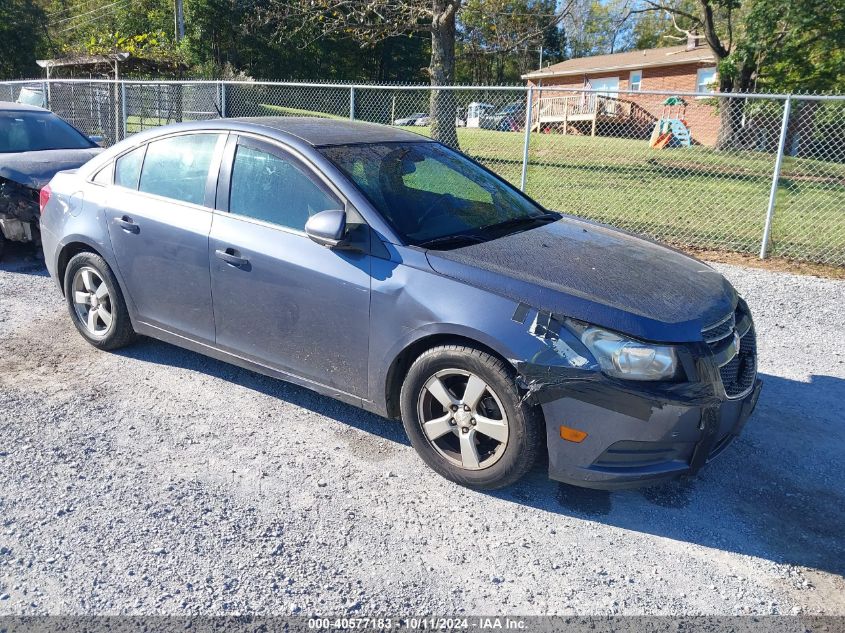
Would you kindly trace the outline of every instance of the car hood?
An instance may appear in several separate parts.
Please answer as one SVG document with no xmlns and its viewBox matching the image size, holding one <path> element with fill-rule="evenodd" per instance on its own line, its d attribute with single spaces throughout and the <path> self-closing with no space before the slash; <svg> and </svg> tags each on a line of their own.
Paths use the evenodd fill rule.
<svg viewBox="0 0 845 633">
<path fill-rule="evenodd" d="M 88 149 L 66 149 L 25 152 L 10 154 L 0 154 L 0 178 L 8 179 L 30 188 L 39 189 L 48 183 L 57 172 L 64 170 L 78 168 L 103 150 L 98 147 Z"/>
<path fill-rule="evenodd" d="M 737 293 L 721 274 L 697 260 L 669 248 L 615 229 L 567 217 L 553 223 L 493 240 L 448 251 L 427 251 L 428 262 L 436 272 L 509 297 L 535 308 L 585 321 L 650 341 L 663 342 L 701 341 L 701 329 L 729 314 L 736 304 Z"/>
</svg>

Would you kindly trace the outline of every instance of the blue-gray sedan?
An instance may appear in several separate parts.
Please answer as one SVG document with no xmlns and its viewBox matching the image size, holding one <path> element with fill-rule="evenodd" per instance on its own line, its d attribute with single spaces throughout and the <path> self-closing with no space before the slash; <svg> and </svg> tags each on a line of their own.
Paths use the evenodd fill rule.
<svg viewBox="0 0 845 633">
<path fill-rule="evenodd" d="M 747 306 L 720 273 L 683 254 L 629 234 L 547 210 L 467 156 L 418 135 L 387 126 L 310 118 L 263 118 L 177 124 L 130 137 L 73 172 L 59 173 L 42 193 L 41 230 L 47 265 L 62 291 L 75 327 L 95 348 L 116 349 L 143 334 L 310 388 L 385 416 L 402 419 L 411 442 L 428 465 L 447 478 L 471 487 L 497 488 L 517 480 L 548 450 L 550 477 L 567 483 L 602 488 L 639 485 L 698 470 L 738 434 L 758 398 L 754 326 Z"/>
</svg>

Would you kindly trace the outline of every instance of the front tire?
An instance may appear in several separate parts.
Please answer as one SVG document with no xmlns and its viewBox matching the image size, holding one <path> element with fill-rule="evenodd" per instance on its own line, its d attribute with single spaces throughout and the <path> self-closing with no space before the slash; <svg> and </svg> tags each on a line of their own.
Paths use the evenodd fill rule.
<svg viewBox="0 0 845 633">
<path fill-rule="evenodd" d="M 64 282 L 65 297 L 72 320 L 79 333 L 92 345 L 102 350 L 114 350 L 132 343 L 137 337 L 133 329 L 122 293 L 115 277 L 107 263 L 98 255 L 88 252 L 78 254 L 71 259 L 66 268 Z"/>
<path fill-rule="evenodd" d="M 504 487 L 518 480 L 532 468 L 542 447 L 543 430 L 541 417 L 537 409 L 523 402 L 515 382 L 513 369 L 503 361 L 479 349 L 461 345 L 445 345 L 428 350 L 413 363 L 405 379 L 400 396 L 403 425 L 416 451 L 431 468 L 447 479 L 468 487 L 479 489 L 495 489 Z"/>
</svg>

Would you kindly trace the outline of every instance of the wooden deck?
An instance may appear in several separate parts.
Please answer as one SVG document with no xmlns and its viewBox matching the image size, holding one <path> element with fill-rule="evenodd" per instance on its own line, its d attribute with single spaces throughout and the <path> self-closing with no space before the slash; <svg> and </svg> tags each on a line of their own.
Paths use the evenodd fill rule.
<svg viewBox="0 0 845 633">
<path fill-rule="evenodd" d="M 582 93 L 563 96 L 541 97 L 535 101 L 532 111 L 532 130 L 540 130 L 543 126 L 553 125 L 558 126 L 565 135 L 569 124 L 586 121 L 590 123 L 591 137 L 596 135 L 597 123 L 601 121 L 630 122 L 640 125 L 653 125 L 656 118 L 640 106 L 630 101 L 591 93 Z"/>
</svg>

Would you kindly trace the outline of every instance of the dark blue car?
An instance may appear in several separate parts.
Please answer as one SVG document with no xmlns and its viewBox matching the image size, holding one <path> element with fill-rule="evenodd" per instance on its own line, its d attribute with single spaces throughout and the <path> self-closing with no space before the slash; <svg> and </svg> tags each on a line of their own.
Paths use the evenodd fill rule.
<svg viewBox="0 0 845 633">
<path fill-rule="evenodd" d="M 268 118 L 211 121 L 174 125 L 133 136 L 96 157 L 74 173 L 59 173 L 42 193 L 41 230 L 47 265 L 65 296 L 72 320 L 82 336 L 99 349 L 116 349 L 144 334 L 310 388 L 385 416 L 402 419 L 413 446 L 433 469 L 455 482 L 478 488 L 498 488 L 519 479 L 546 450 L 552 479 L 598 489 L 643 484 L 697 470 L 730 443 L 752 411 L 761 387 L 756 375 L 755 333 L 749 309 L 722 275 L 692 258 L 638 237 L 547 210 L 492 173 L 460 153 L 413 133 L 385 126 L 323 119 Z"/>
</svg>

